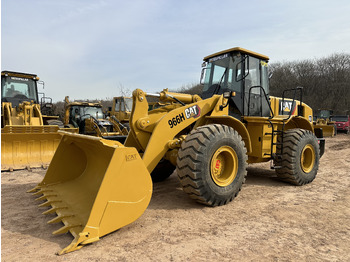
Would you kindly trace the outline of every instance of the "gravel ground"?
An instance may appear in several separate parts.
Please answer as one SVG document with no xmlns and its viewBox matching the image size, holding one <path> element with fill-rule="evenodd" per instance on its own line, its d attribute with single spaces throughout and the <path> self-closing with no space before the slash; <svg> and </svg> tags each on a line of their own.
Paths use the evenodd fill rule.
<svg viewBox="0 0 350 262">
<path fill-rule="evenodd" d="M 1 261 L 8 261 L 350 261 L 350 135 L 340 134 L 335 137 L 327 139 L 325 155 L 321 159 L 318 175 L 312 183 L 301 187 L 290 185 L 277 180 L 273 171 L 269 169 L 269 163 L 252 165 L 248 169 L 248 177 L 238 197 L 228 205 L 212 208 L 203 206 L 190 199 L 182 190 L 175 174 L 165 181 L 155 184 L 152 199 L 148 208 L 142 216 L 133 223 L 104 237 L 99 241 L 85 247 L 78 251 L 61 256 L 54 254 L 69 244 L 74 238 L 69 234 L 54 237 L 51 233 L 62 226 L 58 224 L 46 224 L 53 217 L 40 214 L 48 208 L 38 208 L 33 196 L 25 192 L 34 187 L 45 176 L 45 170 L 39 169 L 28 171 L 1 172 Z"/>
</svg>

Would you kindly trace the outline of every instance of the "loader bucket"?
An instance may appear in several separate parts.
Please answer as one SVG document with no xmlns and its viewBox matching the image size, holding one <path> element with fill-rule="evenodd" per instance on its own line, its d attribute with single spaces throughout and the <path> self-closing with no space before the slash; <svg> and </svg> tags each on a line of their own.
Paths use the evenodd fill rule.
<svg viewBox="0 0 350 262">
<path fill-rule="evenodd" d="M 97 241 L 101 237 L 131 223 L 141 216 L 149 204 L 152 193 L 152 181 L 149 173 L 135 148 L 131 147 L 125 147 L 117 141 L 106 140 L 101 138 L 76 134 L 69 134 L 65 133 L 60 143 L 42 182 L 30 192 L 40 197 L 36 199 L 47 201 L 38 206 L 52 207 L 42 214 L 56 213 L 58 216 L 47 223 L 57 223 L 62 222 L 64 226 L 52 234 L 58 234 L 70 232 L 74 238 L 73 242 L 57 254 L 64 254 L 79 249 L 85 245 Z"/>
<path fill-rule="evenodd" d="M 333 137 L 335 134 L 335 127 L 334 125 L 320 124 L 316 124 L 315 126 L 314 124 L 314 128 L 322 128 L 323 132 L 323 136 L 326 137 Z"/>
<path fill-rule="evenodd" d="M 62 136 L 58 132 L 58 126 L 40 126 L 36 127 L 28 126 L 5 126 L 1 131 L 1 171 L 11 170 L 9 171 L 20 169 L 42 167 L 48 166 L 52 158 Z"/>
</svg>

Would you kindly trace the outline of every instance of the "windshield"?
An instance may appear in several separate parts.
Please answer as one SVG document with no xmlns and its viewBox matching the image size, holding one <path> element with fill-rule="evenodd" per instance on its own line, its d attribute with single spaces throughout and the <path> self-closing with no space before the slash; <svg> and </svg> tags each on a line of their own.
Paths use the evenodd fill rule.
<svg viewBox="0 0 350 262">
<path fill-rule="evenodd" d="M 334 116 L 330 119 L 333 121 L 340 122 L 347 122 L 348 120 L 348 116 Z"/>
<path fill-rule="evenodd" d="M 127 112 L 131 112 L 133 103 L 132 98 L 124 98 L 125 104 L 125 109 Z"/>
<path fill-rule="evenodd" d="M 36 82 L 35 80 L 26 78 L 10 76 L 2 76 L 2 98 L 13 98 L 24 99 L 33 100 L 37 103 L 37 97 Z"/>
<path fill-rule="evenodd" d="M 121 111 L 122 112 L 131 112 L 132 108 L 132 104 L 133 104 L 132 98 L 121 97 L 116 99 L 115 107 L 115 111 L 117 112 Z"/>
<path fill-rule="evenodd" d="M 209 89 L 213 89 L 213 93 L 217 87 L 219 84 L 221 89 L 225 89 L 227 87 L 228 83 L 228 82 L 232 83 L 232 67 L 230 67 L 230 64 L 232 60 L 232 57 L 226 54 L 212 60 L 209 60 L 209 62 L 206 68 L 205 75 L 203 91 L 204 92 L 208 91 Z M 229 74 L 227 74 L 227 69 L 229 69 Z"/>
<path fill-rule="evenodd" d="M 73 106 L 71 111 L 72 117 L 79 117 L 79 116 L 83 119 L 90 118 L 90 116 L 91 116 L 97 119 L 101 119 L 105 117 L 103 115 L 102 108 L 100 107 L 89 107 L 77 106 Z"/>
<path fill-rule="evenodd" d="M 328 110 L 321 110 L 320 113 L 320 118 L 329 118 L 331 114 L 332 113 Z"/>
</svg>

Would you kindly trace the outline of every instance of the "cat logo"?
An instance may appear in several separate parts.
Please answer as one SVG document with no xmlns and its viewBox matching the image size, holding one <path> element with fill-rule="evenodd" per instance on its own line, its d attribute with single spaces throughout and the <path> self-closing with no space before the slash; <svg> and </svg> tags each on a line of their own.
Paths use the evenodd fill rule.
<svg viewBox="0 0 350 262">
<path fill-rule="evenodd" d="M 281 106 L 280 106 L 282 110 L 282 111 L 286 112 L 290 112 L 292 109 L 292 105 L 294 104 L 290 101 L 281 101 Z"/>
<path fill-rule="evenodd" d="M 198 105 L 195 105 L 186 109 L 185 110 L 184 112 L 187 119 L 192 117 L 195 118 L 199 117 L 200 115 L 200 109 Z"/>
<path fill-rule="evenodd" d="M 289 114 L 291 113 L 293 115 L 296 108 L 295 101 L 293 104 L 293 101 L 284 101 L 280 100 L 280 105 L 279 114 L 282 115 Z"/>
<path fill-rule="evenodd" d="M 137 158 L 137 154 L 129 154 L 125 156 L 126 160 L 126 161 L 130 161 L 138 159 Z"/>
</svg>

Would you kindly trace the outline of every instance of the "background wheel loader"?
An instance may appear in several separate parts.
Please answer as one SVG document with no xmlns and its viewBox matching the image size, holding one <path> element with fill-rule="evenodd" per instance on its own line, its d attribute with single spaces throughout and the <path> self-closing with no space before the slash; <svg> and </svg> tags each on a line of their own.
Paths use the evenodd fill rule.
<svg viewBox="0 0 350 262">
<path fill-rule="evenodd" d="M 119 97 L 113 97 L 113 102 L 112 107 L 108 107 L 107 115 L 113 117 L 113 116 L 124 125 L 127 126 L 128 130 L 130 129 L 129 124 L 129 119 L 131 114 L 132 104 L 132 98 L 128 97 L 121 96 Z"/>
<path fill-rule="evenodd" d="M 204 87 L 202 96 L 168 92 L 166 89 L 158 94 L 146 93 L 137 88 L 133 93 L 133 105 L 130 118 L 130 132 L 124 144 L 114 141 L 65 133 L 54 157 L 42 182 L 31 191 L 45 202 L 40 205 L 52 207 L 43 213 L 55 213 L 59 215 L 48 223 L 62 222 L 64 226 L 53 234 L 70 232 L 74 237 L 72 243 L 58 253 L 62 254 L 73 251 L 97 240 L 101 237 L 136 220 L 148 206 L 152 193 L 151 173 L 155 172 L 164 173 L 175 168 L 183 189 L 191 198 L 205 205 L 216 206 L 227 204 L 235 198 L 241 189 L 247 174 L 246 168 L 249 163 L 273 161 L 277 176 L 283 180 L 296 185 L 302 185 L 312 182 L 315 178 L 318 170 L 320 158 L 324 151 L 325 141 L 322 137 L 322 129 L 314 129 L 312 109 L 296 97 L 302 93 L 302 87 L 286 90 L 281 98 L 269 96 L 268 65 L 268 57 L 245 49 L 236 47 L 205 57 L 202 72 Z M 149 111 L 148 97 L 157 97 L 160 102 L 171 104 Z M 75 162 L 74 166 L 68 170 L 64 164 L 68 162 Z M 283 97 L 288 93 L 294 98 Z"/>
<path fill-rule="evenodd" d="M 108 119 L 106 119 L 103 113 L 101 103 L 77 102 L 70 102 L 68 95 L 65 98 L 65 115 L 64 124 L 66 127 L 70 127 L 79 128 L 79 133 L 82 134 L 96 136 L 108 139 L 115 140 L 124 141 L 128 132 L 128 130 L 126 126 L 122 124 L 119 120 L 112 116 Z"/>
<path fill-rule="evenodd" d="M 61 136 L 58 132 L 59 128 L 63 128 L 63 124 L 58 118 L 58 116 L 48 116 L 41 113 L 38 97 L 38 92 L 37 83 L 39 79 L 36 75 L 32 74 L 3 71 L 1 74 L 1 102 L 2 106 L 1 111 L 1 170 L 11 170 L 47 166 L 50 162 L 55 151 L 59 143 Z M 70 132 L 77 132 L 77 129 L 63 129 Z"/>
<path fill-rule="evenodd" d="M 314 122 L 314 127 L 317 128 L 322 128 L 324 137 L 332 137 L 336 135 L 337 133 L 335 122 L 331 120 L 331 116 L 333 115 L 333 110 L 327 109 L 320 109 L 318 110 L 317 110 L 314 116 L 314 118 L 316 118 Z"/>
</svg>

